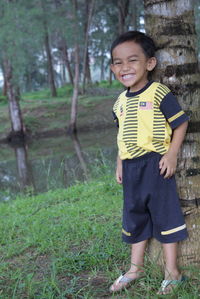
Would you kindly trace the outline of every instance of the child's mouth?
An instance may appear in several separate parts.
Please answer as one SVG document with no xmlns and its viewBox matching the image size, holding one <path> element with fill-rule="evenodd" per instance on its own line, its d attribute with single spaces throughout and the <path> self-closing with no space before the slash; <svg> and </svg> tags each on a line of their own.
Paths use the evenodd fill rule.
<svg viewBox="0 0 200 299">
<path fill-rule="evenodd" d="M 126 75 L 122 75 L 122 79 L 125 80 L 133 79 L 135 76 L 134 74 L 124 74 Z"/>
</svg>

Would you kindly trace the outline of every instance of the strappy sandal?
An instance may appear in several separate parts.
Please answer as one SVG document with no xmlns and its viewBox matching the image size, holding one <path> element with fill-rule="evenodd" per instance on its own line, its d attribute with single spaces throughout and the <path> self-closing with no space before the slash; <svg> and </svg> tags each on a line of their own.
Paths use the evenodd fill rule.
<svg viewBox="0 0 200 299">
<path fill-rule="evenodd" d="M 184 276 L 182 276 L 181 279 L 177 280 L 163 280 L 161 284 L 161 286 L 157 294 L 160 295 L 167 295 L 172 293 L 183 283 L 187 280 L 188 280 L 188 278 Z M 171 288 L 170 292 L 166 293 L 165 292 L 168 286 L 169 287 L 171 285 L 176 285 L 172 287 Z"/>
<path fill-rule="evenodd" d="M 139 278 L 143 277 L 143 275 L 137 275 L 139 276 L 135 278 L 131 278 L 126 276 L 122 274 L 123 275 L 120 275 L 116 281 L 112 284 L 110 288 L 109 287 L 110 292 L 115 293 L 113 292 L 118 292 L 126 288 L 130 287 L 130 282 L 131 282 L 138 279 Z"/>
</svg>

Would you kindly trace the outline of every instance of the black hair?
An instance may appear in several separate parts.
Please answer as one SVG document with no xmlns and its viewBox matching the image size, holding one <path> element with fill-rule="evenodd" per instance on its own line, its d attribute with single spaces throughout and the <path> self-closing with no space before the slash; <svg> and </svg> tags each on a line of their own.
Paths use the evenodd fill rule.
<svg viewBox="0 0 200 299">
<path fill-rule="evenodd" d="M 141 46 L 146 57 L 149 58 L 154 57 L 155 55 L 156 47 L 154 42 L 152 38 L 151 38 L 147 35 L 139 31 L 129 31 L 127 32 L 122 34 L 115 39 L 112 44 L 111 47 L 110 54 L 111 52 L 111 60 L 112 58 L 112 53 L 115 47 L 116 47 L 120 44 L 124 43 L 125 42 L 133 41 Z"/>
</svg>

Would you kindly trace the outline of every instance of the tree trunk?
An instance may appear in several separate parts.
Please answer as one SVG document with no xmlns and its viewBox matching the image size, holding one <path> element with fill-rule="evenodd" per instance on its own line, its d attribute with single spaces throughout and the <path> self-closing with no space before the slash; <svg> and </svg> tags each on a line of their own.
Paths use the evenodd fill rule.
<svg viewBox="0 0 200 299">
<path fill-rule="evenodd" d="M 49 37 L 46 26 L 45 24 L 45 31 L 44 35 L 45 47 L 47 57 L 48 65 L 48 75 L 49 83 L 51 91 L 52 98 L 57 96 L 57 93 L 55 85 L 54 72 L 53 68 L 52 57 L 49 42 Z"/>
<path fill-rule="evenodd" d="M 83 66 L 83 81 L 82 92 L 85 93 L 86 78 L 86 74 L 89 73 L 90 73 L 89 66 L 89 55 L 88 51 L 89 33 L 90 27 L 92 19 L 93 12 L 94 8 L 95 0 L 90 0 L 89 4 L 87 0 L 85 0 L 87 20 L 85 31 L 85 44 L 84 49 Z M 91 77 L 90 78 L 91 80 Z"/>
<path fill-rule="evenodd" d="M 73 77 L 72 70 L 70 64 L 68 53 L 68 50 L 67 45 L 65 40 L 63 40 L 62 43 L 62 50 L 63 60 L 66 66 L 68 73 L 70 82 L 73 86 Z"/>
<path fill-rule="evenodd" d="M 138 19 L 137 12 L 137 5 L 136 0 L 133 0 L 131 4 L 132 6 L 131 20 L 132 30 L 137 30 L 137 17 Z"/>
<path fill-rule="evenodd" d="M 72 2 L 73 7 L 74 29 L 74 33 L 76 36 L 75 48 L 74 52 L 75 60 L 75 76 L 73 82 L 74 82 L 73 87 L 73 94 L 71 104 L 71 113 L 70 122 L 69 126 L 68 131 L 70 134 L 75 134 L 77 131 L 77 113 L 78 103 L 79 83 L 80 74 L 79 59 L 79 49 L 78 30 L 79 30 L 78 25 L 78 20 L 77 13 L 78 7 L 77 0 L 71 0 Z"/>
<path fill-rule="evenodd" d="M 118 30 L 119 34 L 122 34 L 125 30 L 126 32 L 125 21 L 126 23 L 126 18 L 128 14 L 129 4 L 130 0 L 123 0 L 125 1 L 118 0 L 117 4 L 118 6 L 118 22 L 119 26 Z"/>
<path fill-rule="evenodd" d="M 9 60 L 8 59 L 4 59 L 4 68 L 5 82 L 7 89 L 7 95 L 9 107 L 9 114 L 11 122 L 11 131 L 8 137 L 8 141 L 12 142 L 17 141 L 24 138 L 25 136 L 25 128 L 23 122 L 22 116 L 19 103 L 19 94 L 20 96 L 19 88 L 16 88 L 13 81 L 13 72 L 12 67 Z"/>
<path fill-rule="evenodd" d="M 158 50 L 157 53 L 158 63 L 154 75 L 154 79 L 164 83 L 168 86 L 177 97 L 182 107 L 190 117 L 189 129 L 187 134 L 179 156 L 177 174 L 176 176 L 179 193 L 184 212 L 189 233 L 189 239 L 181 243 L 179 255 L 179 262 L 183 265 L 200 262 L 199 251 L 200 253 L 200 244 L 197 240 L 200 233 L 198 229 L 200 217 L 200 190 L 199 186 L 200 180 L 200 134 L 199 130 L 200 114 L 200 77 L 196 49 L 196 42 L 197 38 L 195 30 L 195 25 L 193 7 L 193 0 L 173 0 L 169 1 L 157 0 L 144 0 L 146 20 L 145 28 L 147 32 L 157 43 Z M 149 249 L 152 257 L 157 258 L 159 262 L 163 262 L 162 255 L 160 255 L 160 248 L 155 240 L 153 240 Z"/>
<path fill-rule="evenodd" d="M 47 20 L 45 2 L 41 0 L 40 1 L 40 3 L 43 14 L 43 20 L 44 38 L 44 42 L 47 59 L 48 67 L 48 79 L 52 97 L 56 97 L 57 95 L 57 90 L 56 92 L 54 73 L 52 57 L 49 40 L 49 36 L 47 24 Z"/>
<path fill-rule="evenodd" d="M 104 80 L 104 73 L 105 75 L 104 68 L 104 62 L 105 58 L 104 60 L 104 54 L 102 49 L 101 56 L 101 64 L 100 71 L 101 69 L 100 75 L 100 79 L 101 81 Z"/>
<path fill-rule="evenodd" d="M 3 96 L 7 96 L 7 85 L 5 72 L 3 63 L 2 62 L 1 66 L 3 77 L 3 88 L 2 92 Z"/>
<path fill-rule="evenodd" d="M 109 84 L 111 87 L 112 83 L 113 74 L 110 68 L 109 71 Z"/>
<path fill-rule="evenodd" d="M 80 71 L 79 68 L 79 48 L 78 43 L 75 48 L 75 74 L 74 81 L 73 94 L 71 104 L 71 112 L 70 123 L 68 131 L 71 134 L 73 134 L 77 132 L 77 124 L 76 126 L 77 120 L 77 114 L 78 102 L 79 84 Z"/>
</svg>

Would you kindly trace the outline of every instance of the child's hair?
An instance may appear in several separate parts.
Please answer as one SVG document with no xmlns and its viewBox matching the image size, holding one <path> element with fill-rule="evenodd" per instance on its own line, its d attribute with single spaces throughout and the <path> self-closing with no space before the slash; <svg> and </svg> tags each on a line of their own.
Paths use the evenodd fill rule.
<svg viewBox="0 0 200 299">
<path fill-rule="evenodd" d="M 116 38 L 113 42 L 111 46 L 111 51 L 110 49 L 111 55 L 111 61 L 112 59 L 112 53 L 115 47 L 119 46 L 118 45 L 123 43 L 126 42 L 132 41 L 140 45 L 143 50 L 144 53 L 147 58 L 150 58 L 155 56 L 156 47 L 154 42 L 152 38 L 141 32 L 137 31 L 129 31 L 127 32 L 122 34 Z"/>
</svg>

